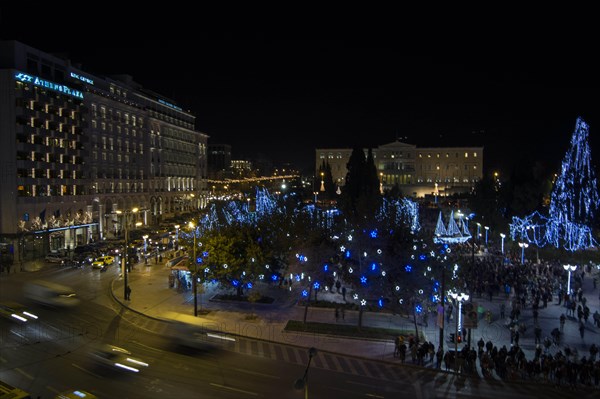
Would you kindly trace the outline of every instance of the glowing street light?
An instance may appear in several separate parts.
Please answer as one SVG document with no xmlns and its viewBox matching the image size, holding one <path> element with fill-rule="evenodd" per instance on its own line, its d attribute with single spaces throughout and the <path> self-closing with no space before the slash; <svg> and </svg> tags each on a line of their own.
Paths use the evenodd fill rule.
<svg viewBox="0 0 600 399">
<path fill-rule="evenodd" d="M 448 294 L 452 299 L 458 303 L 458 309 L 456 321 L 455 334 L 455 357 L 458 353 L 458 341 L 459 333 L 462 329 L 462 303 L 469 300 L 469 295 L 465 293 L 460 292 L 460 293 L 449 291 L 448 290 Z M 455 367 L 455 371 L 458 372 L 457 368 Z M 458 363 L 455 361 L 455 365 Z"/>
<path fill-rule="evenodd" d="M 175 225 L 176 233 L 176 238 L 175 240 L 176 244 L 174 248 L 176 250 L 178 250 L 179 234 L 178 236 L 179 232 L 180 225 Z"/>
<path fill-rule="evenodd" d="M 571 295 L 570 282 L 571 284 L 571 273 L 575 271 L 577 269 L 577 265 L 571 265 L 567 264 L 562 266 L 567 272 L 568 270 L 568 284 L 567 291 L 568 295 Z"/>
<path fill-rule="evenodd" d="M 489 226 L 485 226 L 484 229 L 485 227 L 485 243 L 487 247 L 488 244 L 488 236 Z"/>
<path fill-rule="evenodd" d="M 196 247 L 197 249 L 196 240 L 196 234 L 195 225 L 193 222 L 189 222 L 189 226 L 192 232 L 193 236 L 193 256 L 194 272 L 192 278 L 193 278 L 193 282 L 194 308 L 194 316 L 197 317 L 198 315 L 197 292 L 197 262 Z"/>
<path fill-rule="evenodd" d="M 504 233 L 500 233 L 501 241 L 501 251 L 503 255 L 504 253 L 504 240 L 506 236 Z"/>
<path fill-rule="evenodd" d="M 529 244 L 524 242 L 519 242 L 519 247 L 521 247 L 522 251 L 521 263 L 524 264 L 524 253 L 525 249 L 529 246 Z"/>
</svg>

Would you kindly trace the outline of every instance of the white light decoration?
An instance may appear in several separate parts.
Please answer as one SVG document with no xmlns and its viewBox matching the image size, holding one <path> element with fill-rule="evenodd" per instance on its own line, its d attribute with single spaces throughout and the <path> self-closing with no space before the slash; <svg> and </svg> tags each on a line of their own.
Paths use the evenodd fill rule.
<svg viewBox="0 0 600 399">
<path fill-rule="evenodd" d="M 228 265 L 227 264 L 223 264 L 223 268 L 226 269 L 228 268 Z"/>
<path fill-rule="evenodd" d="M 382 254 L 382 250 L 381 249 L 377 249 L 377 254 L 381 255 Z"/>
<path fill-rule="evenodd" d="M 365 257 L 367 257 L 367 252 L 363 252 L 363 257 L 367 258 Z"/>
<path fill-rule="evenodd" d="M 351 266 L 348 271 L 350 272 L 348 273 L 353 273 L 353 270 Z"/>
<path fill-rule="evenodd" d="M 432 270 L 430 266 L 428 266 L 427 269 L 427 271 L 431 271 Z"/>
<path fill-rule="evenodd" d="M 354 300 L 358 300 L 358 294 L 354 293 L 356 294 L 353 294 L 353 298 Z"/>
<path fill-rule="evenodd" d="M 381 274 L 384 278 L 386 276 L 386 272 L 384 271 L 382 271 Z"/>
<path fill-rule="evenodd" d="M 352 241 L 353 238 L 352 235 L 349 235 L 348 237 L 348 241 Z"/>
<path fill-rule="evenodd" d="M 400 289 L 400 286 L 396 286 L 395 289 L 397 291 L 401 290 Z"/>
<path fill-rule="evenodd" d="M 367 300 L 363 299 L 360 301 L 361 305 L 361 306 L 365 306 L 366 305 L 366 301 Z"/>
<path fill-rule="evenodd" d="M 335 270 L 333 273 L 333 277 L 336 277 L 337 276 L 337 272 Z"/>
<path fill-rule="evenodd" d="M 424 291 L 422 290 L 424 289 L 419 289 L 418 292 L 421 296 L 422 295 Z"/>
<path fill-rule="evenodd" d="M 403 298 L 400 298 L 398 302 L 400 303 L 398 304 L 403 304 Z"/>
<path fill-rule="evenodd" d="M 345 252 L 345 248 L 346 250 L 345 246 L 341 245 L 343 246 L 340 246 L 340 250 L 341 252 Z"/>
</svg>

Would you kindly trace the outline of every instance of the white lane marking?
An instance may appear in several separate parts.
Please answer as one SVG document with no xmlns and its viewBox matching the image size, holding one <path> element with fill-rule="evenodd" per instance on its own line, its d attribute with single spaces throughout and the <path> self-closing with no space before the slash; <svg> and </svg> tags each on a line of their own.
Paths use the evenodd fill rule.
<svg viewBox="0 0 600 399">
<path fill-rule="evenodd" d="M 210 383 L 210 385 L 220 388 L 230 390 L 236 392 L 244 393 L 245 394 L 254 396 L 258 396 L 258 394 L 254 392 L 248 391 L 243 390 L 235 388 L 222 385 L 213 383 Z"/>
</svg>

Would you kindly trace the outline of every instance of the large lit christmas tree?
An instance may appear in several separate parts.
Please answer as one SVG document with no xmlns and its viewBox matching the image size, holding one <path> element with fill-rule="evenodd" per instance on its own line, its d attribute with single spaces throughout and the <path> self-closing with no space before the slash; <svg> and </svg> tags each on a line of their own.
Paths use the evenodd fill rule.
<svg viewBox="0 0 600 399">
<path fill-rule="evenodd" d="M 511 239 L 516 240 L 524 240 L 542 247 L 547 244 L 573 251 L 598 246 L 590 227 L 593 223 L 600 206 L 600 199 L 597 188 L 597 182 L 591 162 L 591 153 L 588 141 L 589 127 L 584 120 L 578 117 L 569 148 L 563 160 L 560 174 L 555 182 L 552 194 L 548 219 L 536 212 L 524 218 L 513 217 L 513 221 L 510 225 Z"/>
<path fill-rule="evenodd" d="M 582 119 L 578 117 L 574 133 L 571 139 L 570 146 L 562 162 L 561 173 L 555 183 L 552 194 L 549 214 L 551 218 L 564 222 L 568 221 L 580 224 L 591 224 L 598 210 L 600 200 L 598 194 L 596 177 L 591 164 L 591 153 L 588 141 L 589 131 L 589 125 Z"/>
</svg>

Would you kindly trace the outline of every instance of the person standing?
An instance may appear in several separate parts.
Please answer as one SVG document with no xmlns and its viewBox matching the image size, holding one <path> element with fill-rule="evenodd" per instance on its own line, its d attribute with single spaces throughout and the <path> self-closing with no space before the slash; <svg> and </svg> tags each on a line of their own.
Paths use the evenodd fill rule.
<svg viewBox="0 0 600 399">
<path fill-rule="evenodd" d="M 126 288 L 126 298 L 124 299 L 129 300 L 130 300 L 131 288 L 129 285 Z"/>
<path fill-rule="evenodd" d="M 584 323 L 580 320 L 579 325 L 579 330 L 582 341 L 584 338 L 585 327 Z"/>
</svg>

